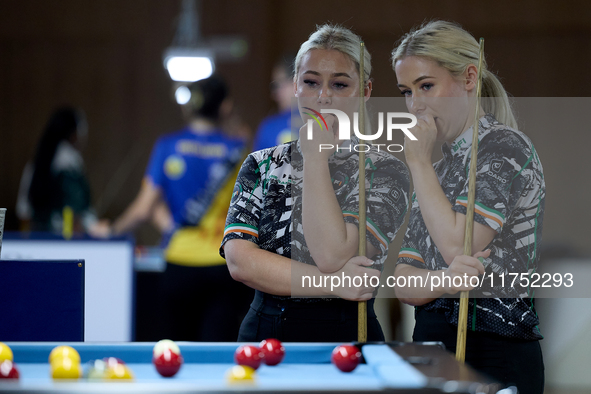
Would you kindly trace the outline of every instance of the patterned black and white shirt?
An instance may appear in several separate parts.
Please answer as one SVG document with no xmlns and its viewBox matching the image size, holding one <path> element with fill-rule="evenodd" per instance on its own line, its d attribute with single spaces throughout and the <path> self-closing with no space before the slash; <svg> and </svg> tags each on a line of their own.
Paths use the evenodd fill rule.
<svg viewBox="0 0 591 394">
<path fill-rule="evenodd" d="M 542 338 L 537 326 L 539 321 L 533 305 L 533 290 L 509 285 L 513 278 L 509 273 L 534 273 L 538 266 L 545 196 L 545 185 L 542 166 L 531 141 L 527 136 L 500 123 L 490 114 L 480 119 L 474 220 L 495 230 L 497 234 L 487 248 L 491 249 L 491 256 L 484 261 L 486 274 L 505 275 L 504 287 L 498 278 L 492 282 L 485 279 L 483 287 L 470 293 L 477 298 L 470 299 L 468 321 L 472 330 L 496 333 L 505 337 L 529 340 Z M 456 212 L 466 213 L 470 156 L 473 129 L 469 128 L 450 145 L 442 145 L 443 159 L 433 165 L 444 192 Z M 408 264 L 419 268 L 433 270 L 447 269 L 447 265 L 429 234 L 422 217 L 416 194 L 413 195 L 409 222 L 397 264 Z M 444 312 L 449 323 L 457 325 L 459 305 L 459 299 L 439 298 L 419 308 Z"/>
<path fill-rule="evenodd" d="M 262 249 L 308 264 L 315 265 L 305 241 L 302 223 L 303 159 L 297 140 L 289 143 L 251 153 L 244 162 L 238 176 L 228 213 L 222 246 L 230 239 L 244 239 L 255 243 Z M 372 146 L 370 151 L 366 153 L 366 198 L 367 238 L 380 252 L 374 259 L 374 268 L 382 270 L 388 251 L 388 247 L 404 220 L 409 201 L 409 174 L 405 164 L 391 155 Z M 329 168 L 336 196 L 342 210 L 345 222 L 358 224 L 359 189 L 358 184 L 359 174 L 358 153 L 346 150 L 352 144 L 356 144 L 357 140 L 353 139 L 341 145 L 341 150 L 329 157 Z M 223 247 L 219 253 L 224 256 Z"/>
</svg>

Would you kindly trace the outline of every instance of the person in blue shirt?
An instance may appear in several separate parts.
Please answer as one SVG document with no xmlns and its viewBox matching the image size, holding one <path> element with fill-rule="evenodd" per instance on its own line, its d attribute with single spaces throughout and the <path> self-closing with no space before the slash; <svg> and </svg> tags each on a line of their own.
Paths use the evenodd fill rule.
<svg viewBox="0 0 591 394">
<path fill-rule="evenodd" d="M 223 235 L 225 219 L 238 170 L 245 153 L 245 141 L 241 138 L 229 136 L 219 125 L 229 115 L 231 104 L 228 98 L 227 88 L 221 77 L 213 76 L 190 84 L 191 98 L 185 109 L 189 109 L 190 119 L 186 127 L 176 132 L 161 137 L 154 146 L 141 189 L 136 198 L 121 216 L 105 231 L 109 236 L 129 232 L 145 221 L 153 218 L 155 212 L 164 203 L 170 212 L 168 223 L 160 219 L 160 227 L 168 231 L 170 239 L 164 253 L 167 266 L 162 278 L 161 298 L 164 327 L 161 334 L 175 340 L 208 341 L 236 341 L 240 319 L 240 307 L 243 303 L 244 314 L 248 307 L 246 301 L 241 304 L 241 291 L 249 291 L 245 286 L 232 280 L 224 259 L 219 256 L 218 249 Z"/>
<path fill-rule="evenodd" d="M 253 151 L 257 151 L 263 149 L 279 145 L 293 140 L 291 131 L 292 113 L 292 99 L 294 98 L 293 75 L 293 63 L 294 57 L 290 55 L 285 55 L 275 65 L 272 72 L 271 95 L 272 99 L 277 103 L 278 113 L 268 116 L 262 121 L 257 130 L 253 144 Z M 294 119 L 299 119 L 299 113 L 296 111 Z M 299 125 L 295 129 L 299 129 Z"/>
</svg>

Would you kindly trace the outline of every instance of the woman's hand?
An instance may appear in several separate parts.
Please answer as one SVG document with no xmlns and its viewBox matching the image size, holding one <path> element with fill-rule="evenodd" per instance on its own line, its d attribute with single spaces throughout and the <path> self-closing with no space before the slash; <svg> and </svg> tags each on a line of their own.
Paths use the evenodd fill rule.
<svg viewBox="0 0 591 394">
<path fill-rule="evenodd" d="M 470 286 L 470 279 L 474 277 L 478 278 L 478 276 L 484 274 L 484 266 L 478 259 L 478 257 L 487 258 L 491 252 L 488 248 L 486 251 L 476 253 L 473 257 L 464 255 L 460 255 L 455 257 L 445 272 L 443 280 L 445 292 L 449 294 L 455 294 L 460 291 L 468 291 L 472 290 L 477 286 Z M 462 280 L 456 279 L 456 284 L 460 282 L 460 286 L 454 285 L 454 278 L 458 277 Z M 478 281 L 474 281 L 473 282 L 478 283 Z"/>
<path fill-rule="evenodd" d="M 112 233 L 111 225 L 109 219 L 103 219 L 98 221 L 91 226 L 87 229 L 88 234 L 94 238 L 101 238 L 105 239 L 111 237 Z"/>
<path fill-rule="evenodd" d="M 436 142 L 437 134 L 437 130 L 434 119 L 430 114 L 421 115 L 417 120 L 417 125 L 409 130 L 418 140 L 412 140 L 407 136 L 405 136 L 404 151 L 407 163 L 410 167 L 412 164 L 423 163 L 431 164 L 431 156 Z"/>
<path fill-rule="evenodd" d="M 334 286 L 331 290 L 331 293 L 347 300 L 356 301 L 366 301 L 371 299 L 375 290 L 379 285 L 379 280 L 382 272 L 372 268 L 368 268 L 373 264 L 373 261 L 363 256 L 355 256 L 348 261 L 342 269 L 332 274 L 331 281 Z M 361 278 L 361 286 L 357 287 L 353 283 L 359 284 L 359 279 L 353 281 L 356 277 Z M 371 286 L 372 282 L 378 284 L 376 287 Z M 336 286 L 338 277 L 340 286 Z M 351 284 L 347 279 L 350 278 Z M 346 280 L 342 281 L 344 277 Z"/>
<path fill-rule="evenodd" d="M 299 135 L 300 147 L 305 161 L 306 160 L 313 160 L 317 159 L 325 161 L 334 153 L 339 142 L 337 137 L 338 133 L 338 124 L 335 120 L 334 114 L 329 116 L 325 116 L 326 124 L 329 127 L 326 129 L 323 122 L 321 122 L 322 128 L 317 122 L 312 119 L 312 139 L 309 139 L 308 132 L 307 119 L 305 119 L 304 125 L 300 128 Z"/>
</svg>

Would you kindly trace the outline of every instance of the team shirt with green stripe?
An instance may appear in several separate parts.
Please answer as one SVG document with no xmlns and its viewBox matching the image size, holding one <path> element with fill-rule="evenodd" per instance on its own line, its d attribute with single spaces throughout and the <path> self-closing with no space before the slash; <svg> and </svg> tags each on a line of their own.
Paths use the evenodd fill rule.
<svg viewBox="0 0 591 394">
<path fill-rule="evenodd" d="M 237 179 L 228 214 L 222 246 L 230 239 L 244 239 L 255 243 L 262 249 L 305 263 L 315 265 L 305 241 L 302 220 L 303 160 L 298 141 L 289 143 L 251 153 L 243 164 Z M 374 268 L 382 270 L 388 251 L 388 247 L 404 220 L 409 202 L 409 173 L 404 163 L 389 154 L 372 147 L 366 154 L 366 198 L 367 238 L 380 252 L 374 259 Z M 352 144 L 357 144 L 357 139 L 344 142 L 342 150 L 329 157 L 329 168 L 336 197 L 341 208 L 345 222 L 359 225 L 359 167 L 358 154 L 352 148 L 350 153 L 348 147 Z M 219 252 L 224 256 L 222 247 Z"/>
<path fill-rule="evenodd" d="M 491 273 L 505 276 L 505 286 L 501 286 L 501 281 L 496 279 L 490 287 L 490 281 L 484 281 L 483 287 L 470 293 L 482 298 L 470 299 L 468 320 L 473 330 L 491 332 L 504 336 L 528 340 L 542 338 L 537 327 L 539 322 L 533 304 L 534 293 L 531 289 L 507 285 L 513 278 L 509 273 L 527 273 L 531 275 L 538 267 L 545 196 L 545 185 L 542 166 L 532 143 L 527 136 L 500 123 L 490 114 L 480 119 L 479 126 L 475 209 L 474 220 L 495 230 L 497 234 L 488 247 L 492 254 L 484 262 L 487 277 Z M 433 165 L 442 188 L 454 211 L 466 213 L 470 156 L 473 129 L 469 128 L 450 145 L 442 145 L 443 159 Z M 447 265 L 429 234 L 422 216 L 416 195 L 413 194 L 409 223 L 398 259 L 398 264 L 407 264 L 431 270 L 446 269 Z M 444 312 L 449 323 L 457 324 L 459 300 L 450 298 L 440 298 L 420 307 L 429 310 Z"/>
</svg>

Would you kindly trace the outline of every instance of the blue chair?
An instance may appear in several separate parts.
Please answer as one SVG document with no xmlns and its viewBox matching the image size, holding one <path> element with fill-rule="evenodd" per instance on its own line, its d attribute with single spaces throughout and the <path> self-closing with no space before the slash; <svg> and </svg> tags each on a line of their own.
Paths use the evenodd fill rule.
<svg viewBox="0 0 591 394">
<path fill-rule="evenodd" d="M 84 298 L 85 264 L 84 260 L 0 260 L 0 341 L 84 341 Z"/>
</svg>

